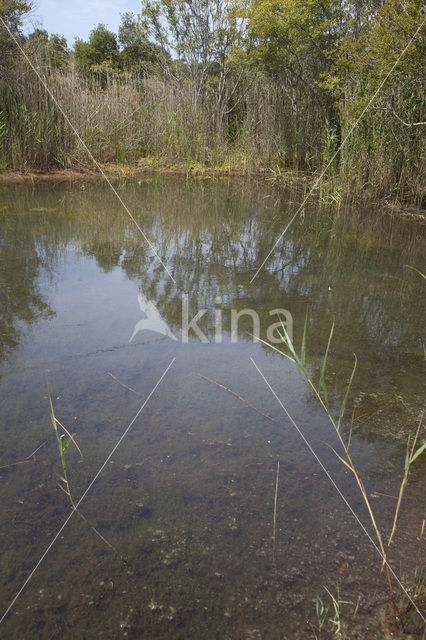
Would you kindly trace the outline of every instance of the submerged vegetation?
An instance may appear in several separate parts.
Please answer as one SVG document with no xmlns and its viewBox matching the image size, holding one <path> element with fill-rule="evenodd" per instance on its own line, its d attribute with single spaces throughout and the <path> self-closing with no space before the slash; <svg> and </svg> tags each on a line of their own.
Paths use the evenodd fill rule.
<svg viewBox="0 0 426 640">
<path fill-rule="evenodd" d="M 50 417 L 57 441 L 62 470 L 62 474 L 56 474 L 59 481 L 59 487 L 65 494 L 68 498 L 74 512 L 80 517 L 108 548 L 115 552 L 120 558 L 121 556 L 115 548 L 95 527 L 83 514 L 78 507 L 81 500 L 76 504 L 72 494 L 68 475 L 67 464 L 67 453 L 72 444 L 75 447 L 82 459 L 82 452 L 75 439 L 75 434 L 71 434 L 63 424 L 55 416 L 51 394 L 49 383 L 47 384 Z"/>
<path fill-rule="evenodd" d="M 294 362 L 305 379 L 325 412 L 336 437 L 340 450 L 336 450 L 335 445 L 327 444 L 343 465 L 352 473 L 360 492 L 376 537 L 377 546 L 361 521 L 351 508 L 345 497 L 340 495 L 382 558 L 381 574 L 385 569 L 389 592 L 392 621 L 390 625 L 397 636 L 386 634 L 386 637 L 402 638 L 409 617 L 413 614 L 424 620 L 419 604 L 424 598 L 424 575 L 418 575 L 419 567 L 417 567 L 409 586 L 404 586 L 388 562 L 389 550 L 394 539 L 403 496 L 408 482 L 411 466 L 426 449 L 426 442 L 418 444 L 423 422 L 424 411 L 420 415 L 417 428 L 413 437 L 409 434 L 406 449 L 403 475 L 400 485 L 391 529 L 386 542 L 377 522 L 369 493 L 354 462 L 350 448 L 356 408 L 352 410 L 348 428 L 345 429 L 344 421 L 347 413 L 347 405 L 357 367 L 357 359 L 354 355 L 354 363 L 340 407 L 335 411 L 330 402 L 326 379 L 327 362 L 334 329 L 334 320 L 331 328 L 325 352 L 319 372 L 319 383 L 315 383 L 307 367 L 306 356 L 308 315 L 306 315 L 302 338 L 300 354 L 299 356 L 283 322 L 277 331 L 288 353 L 283 352 L 277 346 L 264 342 L 271 348 Z M 334 628 L 334 635 L 341 637 L 340 604 L 351 604 L 340 599 L 338 585 L 335 597 L 328 588 L 324 587 L 332 603 L 334 615 L 328 618 L 329 608 L 318 595 L 316 601 L 316 610 L 318 622 L 317 630 L 319 634 L 327 619 Z M 424 519 L 419 539 L 421 546 L 425 523 Z M 320 463 L 329 479 L 335 484 L 325 467 Z M 340 494 L 340 489 L 335 486 Z"/>
<path fill-rule="evenodd" d="M 424 4 L 417 0 L 387 0 L 383 2 L 344 2 L 337 0 L 315 3 L 292 0 L 204 0 L 175 2 L 143 0 L 140 15 L 124 14 L 117 35 L 101 24 L 93 28 L 88 41 L 77 40 L 70 49 L 63 37 L 38 29 L 25 38 L 20 23 L 31 8 L 30 2 L 8 0 L 0 4 L 0 110 L 1 170 L 50 170 L 56 168 L 84 168 L 92 165 L 85 144 L 99 163 L 138 164 L 143 170 L 163 166 L 193 170 L 248 171 L 267 170 L 277 177 L 288 171 L 319 175 L 324 172 L 329 192 L 340 201 L 353 195 L 418 206 L 423 206 L 422 169 L 424 118 Z"/>
<path fill-rule="evenodd" d="M 342 501 L 271 404 L 255 377 L 247 376 L 247 352 L 253 348 L 260 366 L 284 385 L 291 412 L 303 419 L 307 436 L 317 447 L 326 440 L 343 457 L 326 415 L 300 383 L 295 366 L 267 348 L 250 344 L 241 322 L 241 341 L 234 349 L 215 343 L 214 300 L 219 291 L 223 297 L 223 332 L 230 335 L 229 310 L 256 307 L 263 322 L 272 307 L 288 307 L 294 317 L 295 344 L 299 345 L 309 302 L 309 329 L 304 341 L 306 371 L 320 371 L 333 314 L 337 320 L 323 376 L 332 417 L 339 398 L 344 398 L 351 367 L 348 340 L 360 359 L 346 406 L 357 404 L 349 452 L 366 487 L 386 550 L 398 494 L 408 430 L 421 411 L 422 331 L 422 266 L 421 221 L 386 215 L 380 210 L 341 209 L 339 216 L 318 215 L 317 206 L 310 206 L 291 228 L 253 291 L 249 278 L 282 224 L 282 212 L 292 215 L 303 195 L 296 190 L 287 192 L 261 180 L 192 180 L 154 175 L 118 184 L 119 192 L 167 260 L 180 290 L 189 291 L 195 309 L 209 308 L 203 330 L 212 339 L 210 346 L 193 341 L 179 353 L 180 369 L 129 436 L 83 502 L 79 501 L 122 432 L 123 421 L 141 402 L 132 390 L 146 397 L 162 360 L 181 346 L 147 332 L 131 343 L 127 341 L 140 316 L 136 293 L 143 291 L 177 335 L 182 316 L 179 292 L 167 286 L 163 269 L 152 268 L 151 254 L 104 182 L 90 181 L 1 186 L 0 261 L 5 304 L 0 305 L 4 362 L 1 370 L 3 447 L 2 460 L 2 599 L 6 605 L 63 522 L 75 512 L 66 488 L 80 513 L 72 521 L 3 628 L 4 637 L 73 637 L 198 638 L 202 635 L 256 640 L 269 636 L 309 640 L 395 638 L 395 606 L 401 620 L 407 620 L 404 640 L 417 638 L 420 619 L 410 600 L 420 608 L 424 592 L 417 554 L 424 455 L 413 463 L 388 558 L 411 598 L 394 587 L 394 603 L 389 602 L 386 581 L 379 577 L 381 561 L 368 539 L 350 518 Z M 321 458 L 374 538 L 354 475 L 324 446 Z M 44 372 L 48 367 L 54 388 L 52 412 L 69 430 L 50 422 Z M 129 560 L 125 563 L 94 534 L 80 512 Z M 346 444 L 351 430 L 351 413 L 341 419 L 340 431 Z M 22 461 L 43 441 L 47 441 L 36 464 Z M 80 461 L 72 443 L 64 450 L 75 431 L 85 458 Z M 55 470 L 67 481 L 59 480 L 67 495 L 58 490 Z M 382 411 L 381 422 L 375 422 L 377 407 Z M 367 388 L 375 398 L 359 396 Z"/>
</svg>

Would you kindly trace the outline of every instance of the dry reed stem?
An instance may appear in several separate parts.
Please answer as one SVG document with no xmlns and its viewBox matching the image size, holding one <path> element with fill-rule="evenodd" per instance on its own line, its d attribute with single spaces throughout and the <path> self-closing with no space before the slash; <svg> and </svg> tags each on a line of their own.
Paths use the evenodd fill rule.
<svg viewBox="0 0 426 640">
<path fill-rule="evenodd" d="M 415 448 L 423 419 L 423 411 L 420 416 L 419 423 L 412 445 L 410 454 L 408 460 L 408 465 L 405 471 L 401 486 L 395 511 L 393 523 L 392 528 L 387 544 L 386 551 L 385 555 L 383 559 L 382 570 L 384 565 L 386 561 L 387 554 L 391 545 L 396 528 L 396 526 L 402 500 L 404 488 L 408 480 L 409 471 L 411 462 L 415 451 Z"/>
<path fill-rule="evenodd" d="M 380 496 L 381 496 L 393 499 L 398 500 L 398 496 L 395 496 L 377 491 L 374 491 L 372 494 L 373 497 Z"/>
<path fill-rule="evenodd" d="M 276 533 L 277 511 L 277 499 L 278 493 L 279 475 L 280 463 L 278 459 L 277 464 L 276 479 L 275 488 L 274 505 L 273 528 L 273 559 L 275 562 L 276 539 Z"/>
<path fill-rule="evenodd" d="M 66 427 L 55 417 L 55 420 L 57 424 L 61 427 L 70 439 L 78 451 L 80 455 L 81 459 L 83 456 L 80 448 L 72 434 L 68 431 Z"/>
<path fill-rule="evenodd" d="M 0 466 L 0 470 L 3 469 L 9 468 L 20 464 L 31 462 L 35 462 L 35 454 L 47 443 L 45 442 L 40 445 L 30 454 L 24 459 L 11 463 L 6 465 Z"/>
<path fill-rule="evenodd" d="M 426 514 L 423 519 L 420 535 L 419 539 L 418 552 L 418 566 L 416 567 L 415 574 L 416 579 L 417 577 L 421 563 L 422 555 L 422 546 L 425 527 L 426 521 Z"/>
<path fill-rule="evenodd" d="M 123 562 L 127 562 L 127 561 L 112 543 L 109 542 L 98 530 L 82 513 L 75 505 L 71 495 L 69 492 L 69 497 L 73 508 L 75 512 L 79 515 L 98 537 L 113 551 L 114 551 Z"/>
<path fill-rule="evenodd" d="M 224 385 L 199 373 L 198 376 L 207 381 L 212 384 L 213 384 L 226 391 L 235 397 L 261 415 L 272 422 L 276 422 L 276 420 L 267 414 L 258 409 L 252 404 L 247 400 L 236 393 Z"/>
<path fill-rule="evenodd" d="M 111 373 L 112 372 L 107 371 L 106 373 L 119 384 L 124 388 L 140 396 L 141 394 L 129 386 L 122 382 Z"/>
</svg>

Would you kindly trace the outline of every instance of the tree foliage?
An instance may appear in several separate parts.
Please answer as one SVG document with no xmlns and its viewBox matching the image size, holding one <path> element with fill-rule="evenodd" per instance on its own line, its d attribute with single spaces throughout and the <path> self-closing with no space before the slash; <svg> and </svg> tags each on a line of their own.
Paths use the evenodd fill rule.
<svg viewBox="0 0 426 640">
<path fill-rule="evenodd" d="M 33 5 L 31 0 L 0 0 L 0 71 L 5 71 L 13 59 L 13 55 L 16 55 L 16 45 L 9 34 L 8 29 L 16 37 L 22 39 L 21 27 L 24 17 L 32 10 Z"/>
<path fill-rule="evenodd" d="M 239 103 L 244 68 L 237 68 L 233 54 L 243 46 L 246 24 L 246 18 L 240 13 L 241 5 L 237 0 L 142 0 L 141 25 L 147 36 L 153 38 L 160 48 L 168 54 L 168 59 L 163 58 L 164 67 L 170 79 L 189 83 L 192 93 L 192 100 L 194 107 L 208 103 L 212 104 L 212 114 L 219 132 L 227 129 L 230 135 L 235 125 L 236 109 Z"/>
<path fill-rule="evenodd" d="M 360 97 L 370 95 L 386 78 L 390 79 L 388 85 L 394 88 L 407 82 L 424 80 L 425 41 L 426 29 L 424 25 L 419 29 L 424 19 L 423 3 L 418 0 L 386 0 L 376 11 L 366 10 L 359 13 L 356 20 L 348 20 L 348 27 L 339 42 L 339 48 L 335 53 L 330 71 L 327 77 L 328 85 L 331 89 L 337 89 L 338 95 L 347 90 L 355 93 Z"/>
<path fill-rule="evenodd" d="M 87 41 L 77 40 L 73 52 L 67 52 L 65 39 L 37 28 L 26 40 L 19 31 L 22 19 L 31 7 L 29 0 L 0 0 L 0 14 L 39 66 L 52 71 L 52 83 L 67 87 L 66 68 L 78 70 L 69 80 L 75 94 L 84 86 L 93 100 L 130 100 L 125 127 L 134 127 L 133 143 L 118 141 L 116 129 L 111 128 L 111 139 L 101 148 L 117 147 L 119 156 L 125 158 L 125 146 L 132 159 L 140 148 L 159 157 L 168 152 L 206 164 L 222 163 L 223 156 L 245 165 L 249 155 L 255 164 L 314 172 L 327 171 L 330 178 L 339 182 L 341 188 L 391 199 L 421 202 L 425 115 L 424 80 L 425 39 L 424 10 L 422 0 L 142 0 L 141 15 L 124 12 L 117 35 L 101 24 L 94 27 Z M 34 106 L 39 104 L 32 94 L 27 104 L 16 95 L 31 95 L 16 73 L 9 72 L 11 82 L 2 84 L 9 98 L 0 114 L 0 128 L 10 139 L 10 156 L 17 157 L 22 146 L 15 139 L 17 130 L 28 138 L 28 130 L 34 130 L 35 139 L 41 138 Z M 0 37 L 0 65 L 4 69 L 15 46 L 3 26 Z M 14 117 L 20 122 L 9 126 Z"/>
<path fill-rule="evenodd" d="M 46 30 L 37 27 L 33 32 L 28 35 L 26 46 L 27 54 L 31 57 L 35 57 L 42 66 L 62 70 L 66 68 L 69 62 L 70 52 L 67 46 L 66 38 L 57 34 L 51 34 L 50 37 Z"/>
<path fill-rule="evenodd" d="M 74 52 L 76 68 L 81 73 L 87 75 L 103 66 L 112 70 L 119 68 L 120 64 L 118 42 L 115 34 L 107 29 L 104 25 L 100 23 L 91 31 L 87 42 L 77 38 L 74 47 Z"/>
<path fill-rule="evenodd" d="M 122 15 L 122 19 L 118 32 L 118 39 L 122 48 L 120 53 L 122 68 L 128 71 L 143 73 L 151 73 L 157 68 L 163 58 L 167 55 L 159 46 L 152 42 L 145 36 L 137 18 L 134 14 L 127 12 Z"/>
<path fill-rule="evenodd" d="M 91 32 L 87 42 L 79 39 L 75 42 L 74 49 L 76 68 L 83 75 L 93 75 L 104 78 L 108 74 L 120 75 L 123 71 L 143 74 L 151 72 L 158 63 L 162 53 L 159 47 L 147 39 L 140 28 L 137 18 L 132 13 L 126 12 L 122 17 L 117 36 L 102 24 L 98 24 Z"/>
</svg>

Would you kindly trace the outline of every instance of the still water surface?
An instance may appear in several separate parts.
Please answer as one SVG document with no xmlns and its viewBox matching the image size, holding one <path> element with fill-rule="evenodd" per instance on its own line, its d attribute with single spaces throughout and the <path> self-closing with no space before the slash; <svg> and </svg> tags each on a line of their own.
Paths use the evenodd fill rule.
<svg viewBox="0 0 426 640">
<path fill-rule="evenodd" d="M 230 342 L 231 310 L 250 308 L 258 312 L 264 337 L 271 309 L 284 308 L 292 314 L 297 346 L 308 313 L 308 366 L 316 378 L 333 317 L 336 323 L 328 379 L 333 406 L 343 397 L 355 352 L 360 363 L 349 405 L 356 407 L 352 452 L 370 494 L 397 492 L 407 434 L 414 429 L 422 407 L 424 284 L 405 264 L 422 270 L 422 227 L 411 220 L 400 220 L 377 211 L 342 211 L 338 214 L 313 206 L 298 218 L 252 285 L 249 281 L 301 200 L 298 196 L 255 181 L 198 180 L 164 177 L 117 185 L 121 195 L 175 279 L 174 284 L 104 183 L 0 187 L 0 346 L 1 448 L 0 467 L 24 459 L 42 444 L 33 461 L 0 469 L 1 613 L 7 607 L 71 511 L 66 497 L 58 488 L 56 475 L 61 469 L 48 409 L 46 378 L 48 373 L 57 418 L 75 434 L 84 456 L 69 450 L 68 470 L 75 499 L 82 494 L 172 359 L 173 365 L 82 503 L 81 510 L 126 559 L 126 563 L 108 549 L 81 519 L 73 517 L 1 625 L 1 638 L 49 638 L 296 639 L 313 638 L 316 596 L 326 597 L 323 585 L 343 595 L 342 615 L 352 638 L 381 638 L 380 607 L 386 594 L 381 586 L 373 599 L 380 562 L 368 538 L 348 510 L 252 364 L 254 359 L 372 536 L 367 514 L 352 479 L 326 445 L 335 443 L 325 417 L 293 363 L 251 339 L 252 326 L 248 317 L 239 322 L 238 343 Z M 398 575 L 410 574 L 416 563 L 417 542 L 424 508 L 424 462 L 419 460 L 412 474 L 391 561 Z M 156 309 L 178 340 L 144 329 L 128 342 L 143 315 L 137 298 L 156 304 Z M 210 342 L 202 343 L 192 332 L 188 344 L 182 342 L 182 293 L 188 294 L 190 319 L 201 309 L 208 309 L 199 325 Z M 380 496 L 371 499 L 383 532 L 389 532 L 394 501 Z M 268 418 L 198 375 L 213 379 L 247 400 Z M 274 498 L 278 460 L 280 469 L 277 497 L 276 549 L 273 553 Z M 221 308 L 223 342 L 215 341 L 215 312 Z"/>
</svg>

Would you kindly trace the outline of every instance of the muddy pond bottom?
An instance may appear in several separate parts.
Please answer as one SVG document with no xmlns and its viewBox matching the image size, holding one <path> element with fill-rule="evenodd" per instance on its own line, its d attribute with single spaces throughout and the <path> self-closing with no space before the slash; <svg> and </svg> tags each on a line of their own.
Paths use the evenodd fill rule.
<svg viewBox="0 0 426 640">
<path fill-rule="evenodd" d="M 307 317 L 307 367 L 316 383 L 333 318 L 336 324 L 326 373 L 332 410 L 337 415 L 357 353 L 358 367 L 341 430 L 347 439 L 353 414 L 351 450 L 385 539 L 390 531 L 403 467 L 407 435 L 415 431 L 423 402 L 422 320 L 425 316 L 421 278 L 404 264 L 422 269 L 422 228 L 412 221 L 401 221 L 377 211 L 341 211 L 339 215 L 314 207 L 296 220 L 254 281 L 252 277 L 299 204 L 298 196 L 256 181 L 162 177 L 117 184 L 117 189 L 155 249 L 154 253 L 105 183 L 0 186 L 0 432 L 1 614 L 0 635 L 6 639 L 82 638 L 291 640 L 333 637 L 337 620 L 330 593 L 336 598 L 342 637 L 382 639 L 389 632 L 385 614 L 388 596 L 374 530 L 353 476 L 330 449 L 338 445 L 325 413 L 293 363 L 252 336 L 269 339 L 281 309 L 298 349 Z M 390 556 L 395 589 L 410 584 L 419 565 L 418 542 L 424 510 L 424 461 L 420 458 L 413 467 Z M 56 417 L 76 439 L 82 455 L 72 445 L 66 455 L 69 486 L 83 520 L 60 489 L 62 468 L 49 411 L 47 376 Z M 405 631 L 416 637 L 422 622 L 413 609 Z M 319 617 L 320 603 L 331 608 L 322 626 Z"/>
</svg>

